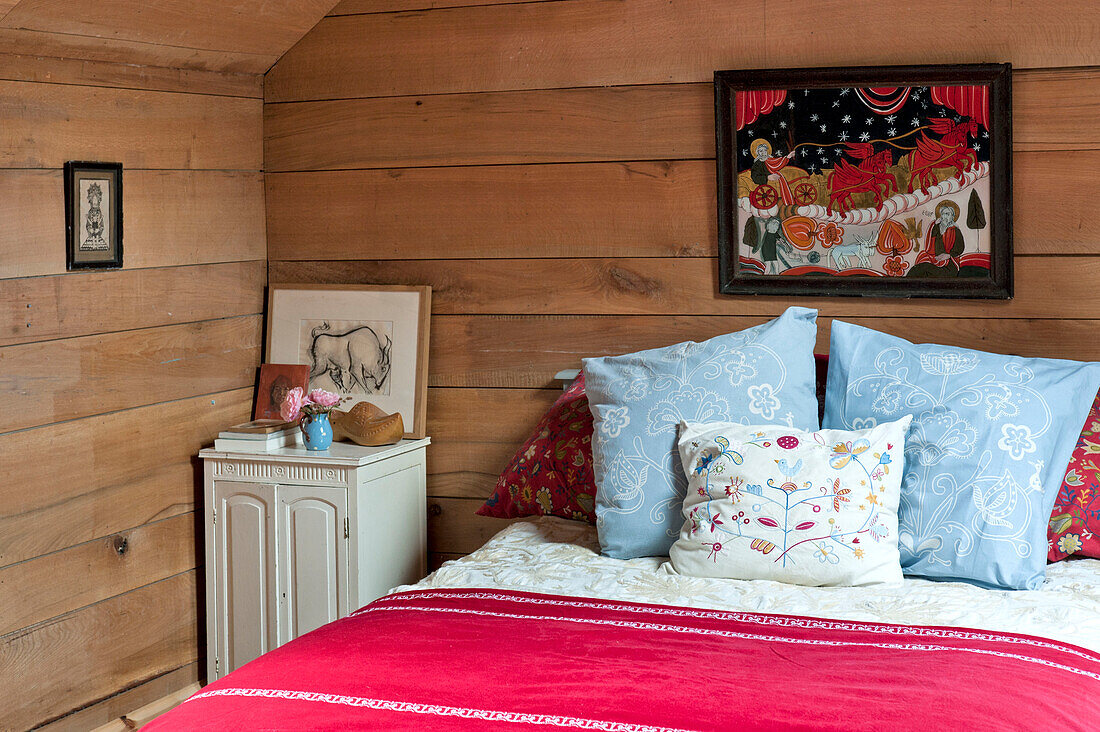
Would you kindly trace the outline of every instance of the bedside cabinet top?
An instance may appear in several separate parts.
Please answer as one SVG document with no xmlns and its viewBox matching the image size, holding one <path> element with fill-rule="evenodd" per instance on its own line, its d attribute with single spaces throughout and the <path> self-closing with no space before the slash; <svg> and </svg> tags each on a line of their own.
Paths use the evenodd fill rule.
<svg viewBox="0 0 1100 732">
<path fill-rule="evenodd" d="M 265 452 L 229 451 L 204 448 L 199 453 L 199 457 L 206 459 L 227 459 L 257 461 L 300 462 L 320 462 L 352 466 L 363 466 L 423 448 L 431 443 L 430 436 L 422 439 L 404 439 L 395 444 L 375 447 L 363 447 L 352 443 L 334 442 L 328 450 L 320 451 L 310 451 L 302 447 L 287 447 L 275 449 Z"/>
</svg>

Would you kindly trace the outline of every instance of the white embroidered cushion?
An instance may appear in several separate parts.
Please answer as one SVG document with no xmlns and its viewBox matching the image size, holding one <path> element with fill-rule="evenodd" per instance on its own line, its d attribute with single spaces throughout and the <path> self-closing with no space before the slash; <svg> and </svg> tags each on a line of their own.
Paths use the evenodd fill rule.
<svg viewBox="0 0 1100 732">
<path fill-rule="evenodd" d="M 681 423 L 678 445 L 689 484 L 683 507 L 684 525 L 670 552 L 671 565 L 680 574 L 739 579 L 767 579 L 808 586 L 847 586 L 901 581 L 897 514 L 903 470 L 904 440 L 911 418 L 907 417 L 863 431 L 825 430 L 810 432 L 779 426 L 748 426 L 730 423 Z"/>
</svg>

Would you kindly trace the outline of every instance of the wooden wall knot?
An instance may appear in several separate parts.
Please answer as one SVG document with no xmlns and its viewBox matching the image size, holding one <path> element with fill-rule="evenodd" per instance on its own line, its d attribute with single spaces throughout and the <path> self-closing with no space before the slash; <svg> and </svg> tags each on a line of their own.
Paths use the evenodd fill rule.
<svg viewBox="0 0 1100 732">
<path fill-rule="evenodd" d="M 443 510 L 441 506 L 437 503 L 433 503 L 428 506 L 428 512 L 429 516 L 436 517 L 441 515 Z"/>
<path fill-rule="evenodd" d="M 128 541 L 126 537 L 120 535 L 112 537 L 112 546 L 115 552 L 120 556 L 124 555 L 128 548 Z"/>
<path fill-rule="evenodd" d="M 602 279 L 612 289 L 619 292 L 631 294 L 639 294 L 649 297 L 655 297 L 659 295 L 661 287 L 658 280 L 649 278 L 629 269 L 612 264 L 607 267 Z"/>
<path fill-rule="evenodd" d="M 673 161 L 657 161 L 641 165 L 637 165 L 628 163 L 622 166 L 628 176 L 640 176 L 657 180 L 671 180 L 675 164 Z"/>
<path fill-rule="evenodd" d="M 692 243 L 677 245 L 674 251 L 674 256 L 679 257 L 704 257 L 709 255 L 708 249 L 700 242 L 694 242 Z"/>
</svg>

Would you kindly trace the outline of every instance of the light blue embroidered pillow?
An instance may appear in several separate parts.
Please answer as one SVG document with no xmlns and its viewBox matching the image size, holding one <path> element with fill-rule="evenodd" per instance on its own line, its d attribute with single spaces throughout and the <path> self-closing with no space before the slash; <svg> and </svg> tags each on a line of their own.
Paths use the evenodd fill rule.
<svg viewBox="0 0 1100 732">
<path fill-rule="evenodd" d="M 597 527 L 603 553 L 614 558 L 667 555 L 684 522 L 680 512 L 687 483 L 676 447 L 678 422 L 730 421 L 745 424 L 781 424 L 804 430 L 818 429 L 813 350 L 816 339 L 816 310 L 794 307 L 769 323 L 699 343 L 692 342 L 620 356 L 584 359 L 584 370 L 587 396 L 594 421 L 593 448 Z"/>
<path fill-rule="evenodd" d="M 905 471 L 899 514 L 899 547 L 905 574 L 968 581 L 988 586 L 1016 589 L 1037 589 L 1045 578 L 1047 521 L 1076 441 L 1100 382 L 1100 364 L 1000 355 L 937 345 L 919 345 L 856 325 L 833 321 L 824 423 L 825 428 L 862 429 L 909 414 L 914 417 L 905 448 Z"/>
</svg>

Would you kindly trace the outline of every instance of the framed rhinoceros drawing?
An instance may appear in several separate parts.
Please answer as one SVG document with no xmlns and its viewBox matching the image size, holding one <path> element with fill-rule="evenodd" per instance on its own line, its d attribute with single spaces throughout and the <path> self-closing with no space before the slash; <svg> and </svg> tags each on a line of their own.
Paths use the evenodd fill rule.
<svg viewBox="0 0 1100 732">
<path fill-rule="evenodd" d="M 1010 64 L 728 71 L 715 72 L 719 262 L 720 292 L 728 294 L 839 295 L 1008 299 L 1012 296 Z"/>
<path fill-rule="evenodd" d="M 349 285 L 272 285 L 269 291 L 268 314 L 267 361 L 289 364 L 301 364 L 309 367 L 309 389 L 321 388 L 348 398 L 341 408 L 348 408 L 360 401 L 368 401 L 389 413 L 400 412 L 408 430 L 406 437 L 424 437 L 426 430 L 427 347 L 429 331 L 430 287 Z"/>
</svg>

